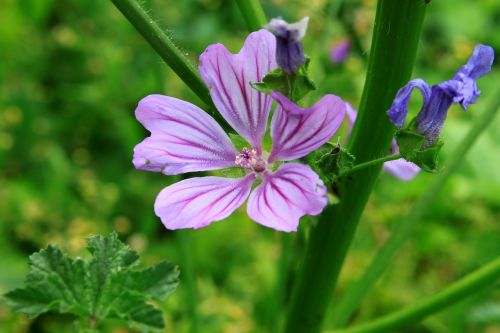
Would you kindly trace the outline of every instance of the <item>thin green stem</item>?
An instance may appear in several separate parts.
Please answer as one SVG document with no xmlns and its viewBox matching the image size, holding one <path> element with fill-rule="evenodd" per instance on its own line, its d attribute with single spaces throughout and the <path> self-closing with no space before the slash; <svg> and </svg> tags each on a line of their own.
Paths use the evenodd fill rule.
<svg viewBox="0 0 500 333">
<path fill-rule="evenodd" d="M 392 332 L 409 326 L 416 323 L 426 317 L 454 304 L 459 301 L 480 291 L 493 286 L 500 279 L 500 256 L 481 268 L 471 273 L 432 296 L 420 301 L 405 309 L 393 313 L 368 323 L 352 328 L 341 330 L 336 330 L 330 333 L 381 333 Z"/>
<path fill-rule="evenodd" d="M 416 202 L 412 209 L 404 220 L 397 223 L 389 239 L 377 253 L 361 277 L 351 289 L 339 301 L 334 309 L 334 322 L 336 327 L 341 327 L 345 325 L 353 312 L 359 305 L 366 294 L 392 262 L 395 254 L 410 237 L 416 225 L 428 208 L 433 203 L 443 187 L 445 183 L 461 164 L 465 157 L 480 135 L 490 123 L 492 123 L 500 107 L 500 99 L 494 98 L 486 110 L 477 120 L 464 138 L 458 145 L 456 149 L 452 154 L 447 167 L 435 178 L 433 182 Z M 492 94 L 492 96 L 498 96 L 500 90 Z"/>
<path fill-rule="evenodd" d="M 156 52 L 179 77 L 213 112 L 211 113 L 222 126 L 227 127 L 226 122 L 215 109 L 207 87 L 205 85 L 199 76 L 195 68 L 184 55 L 180 49 L 178 49 L 171 39 L 156 23 L 147 13 L 136 0 L 111 0 L 114 4 L 150 45 Z"/>
<path fill-rule="evenodd" d="M 356 172 L 365 168 L 375 166 L 385 162 L 394 160 L 402 158 L 402 155 L 399 153 L 391 155 L 390 155 L 380 158 L 354 165 L 352 168 L 340 174 L 339 177 L 343 177 L 352 173 Z"/>
<path fill-rule="evenodd" d="M 259 0 L 236 0 L 237 3 L 244 18 L 249 30 L 252 31 L 256 31 L 263 28 L 266 23 L 267 23 L 267 19 L 263 9 Z"/>
<path fill-rule="evenodd" d="M 386 114 L 398 89 L 410 79 L 426 7 L 423 0 L 379 0 L 377 10 L 366 82 L 359 114 L 350 139 L 350 152 L 362 163 L 386 155 L 394 133 L 394 126 L 390 123 Z M 320 331 L 327 306 L 331 299 L 337 279 L 344 261 L 347 250 L 353 238 L 360 217 L 382 165 L 378 164 L 358 171 L 355 177 L 345 177 L 338 182 L 339 204 L 327 207 L 321 215 L 317 224 L 311 231 L 309 241 L 295 285 L 285 327 L 285 333 L 315 333 Z"/>
</svg>

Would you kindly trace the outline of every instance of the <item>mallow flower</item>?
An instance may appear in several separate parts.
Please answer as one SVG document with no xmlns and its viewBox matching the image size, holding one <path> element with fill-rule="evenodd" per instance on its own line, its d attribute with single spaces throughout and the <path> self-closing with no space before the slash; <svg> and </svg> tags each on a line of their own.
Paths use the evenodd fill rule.
<svg viewBox="0 0 500 333">
<path fill-rule="evenodd" d="M 301 41 L 306 33 L 309 17 L 306 17 L 299 21 L 294 23 L 289 23 L 279 18 L 274 18 L 265 26 L 269 31 L 275 35 L 277 44 L 276 51 L 276 60 L 279 67 L 288 74 L 297 73 L 299 67 L 305 63 L 305 58 L 303 48 Z"/>
<path fill-rule="evenodd" d="M 419 89 L 423 96 L 423 105 L 415 120 L 414 128 L 417 132 L 425 137 L 424 148 L 433 145 L 437 139 L 447 115 L 448 110 L 453 103 L 460 104 L 464 112 L 470 104 L 475 103 L 480 94 L 476 81 L 478 79 L 491 71 L 491 67 L 494 59 L 494 50 L 490 46 L 478 44 L 475 48 L 467 63 L 458 70 L 450 80 L 442 82 L 431 87 L 421 79 L 416 79 L 411 81 L 405 86 L 399 90 L 388 113 L 390 120 L 398 127 L 402 127 L 408 112 L 408 103 L 412 90 L 415 88 Z"/>
<path fill-rule="evenodd" d="M 326 95 L 310 108 L 302 109 L 279 93 L 274 93 L 270 96 L 251 88 L 250 82 L 260 82 L 266 74 L 276 68 L 275 53 L 276 41 L 274 36 L 266 30 L 260 30 L 249 35 L 239 53 L 233 55 L 221 44 L 210 45 L 200 57 L 199 70 L 202 78 L 209 88 L 215 106 L 224 118 L 248 143 L 247 147 L 238 152 L 228 136 L 213 118 L 195 105 L 172 97 L 160 95 L 150 95 L 140 101 L 136 110 L 136 117 L 152 134 L 134 148 L 133 164 L 136 168 L 171 175 L 228 168 L 239 168 L 245 171 L 241 178 L 229 178 L 214 176 L 188 178 L 167 187 L 159 193 L 154 206 L 155 212 L 167 229 L 200 228 L 227 217 L 245 202 L 248 196 L 247 212 L 250 218 L 265 226 L 287 232 L 296 230 L 301 216 L 319 214 L 327 204 L 327 190 L 318 176 L 309 166 L 293 162 L 281 163 L 298 159 L 321 146 L 338 130 L 345 113 L 345 102 L 333 95 Z M 263 140 L 273 99 L 278 101 L 269 127 L 273 147 L 269 153 L 264 151 Z"/>
<path fill-rule="evenodd" d="M 406 181 L 413 179 L 420 171 L 420 168 L 415 164 L 407 161 L 403 158 L 402 158 L 391 161 L 388 161 L 383 164 L 383 169 L 387 172 L 399 179 Z M 346 113 L 349 124 L 351 131 L 357 117 L 357 111 L 350 105 L 352 104 L 346 102 Z M 391 145 L 389 155 L 399 154 L 399 148 L 397 144 L 395 139 L 391 140 Z"/>
</svg>

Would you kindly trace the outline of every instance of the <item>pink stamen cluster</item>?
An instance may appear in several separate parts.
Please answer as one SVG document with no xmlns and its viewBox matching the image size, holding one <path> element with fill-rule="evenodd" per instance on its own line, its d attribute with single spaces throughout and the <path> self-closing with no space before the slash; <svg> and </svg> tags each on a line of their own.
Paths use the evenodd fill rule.
<svg viewBox="0 0 500 333">
<path fill-rule="evenodd" d="M 262 157 L 255 149 L 249 149 L 245 147 L 235 158 L 235 164 L 245 169 L 249 169 L 257 173 L 260 173 L 265 171 L 267 167 L 267 163 Z"/>
</svg>

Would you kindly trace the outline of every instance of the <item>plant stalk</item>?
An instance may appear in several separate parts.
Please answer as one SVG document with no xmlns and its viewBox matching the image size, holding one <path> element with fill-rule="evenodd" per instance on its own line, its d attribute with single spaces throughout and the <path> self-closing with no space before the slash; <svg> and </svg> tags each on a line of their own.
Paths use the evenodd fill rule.
<svg viewBox="0 0 500 333">
<path fill-rule="evenodd" d="M 223 128 L 228 128 L 227 122 L 222 117 L 216 110 L 209 93 L 208 89 L 198 74 L 195 68 L 171 39 L 156 23 L 141 6 L 139 2 L 135 0 L 111 0 L 114 4 L 150 45 L 156 52 L 179 77 L 211 110 L 211 114 Z"/>
<path fill-rule="evenodd" d="M 354 311 L 359 305 L 366 294 L 392 262 L 395 254 L 410 237 L 416 225 L 422 218 L 425 212 L 432 204 L 443 187 L 445 183 L 458 168 L 480 135 L 493 120 L 499 110 L 500 104 L 500 99 L 494 98 L 483 113 L 477 120 L 451 156 L 447 166 L 434 180 L 424 193 L 419 198 L 405 219 L 397 223 L 393 231 L 391 236 L 377 253 L 361 277 L 356 283 L 337 304 L 334 311 L 335 326 L 340 327 L 345 325 Z M 498 96 L 500 90 L 498 90 L 491 95 Z"/>
<path fill-rule="evenodd" d="M 479 291 L 494 286 L 500 277 L 500 256 L 484 266 L 452 284 L 436 294 L 418 302 L 410 307 L 393 313 L 368 323 L 353 328 L 341 330 L 336 330 L 330 333 L 379 333 L 392 332 L 409 326 L 436 312 L 444 309 L 467 297 L 475 294 Z"/>
<path fill-rule="evenodd" d="M 354 154 L 359 164 L 387 154 L 394 132 L 394 126 L 390 123 L 386 114 L 398 89 L 410 79 L 426 7 L 424 0 L 379 0 L 378 4 L 367 76 L 359 113 L 351 135 L 349 151 Z M 327 306 L 332 298 L 334 288 L 348 249 L 354 235 L 357 224 L 382 165 L 378 165 L 359 170 L 354 177 L 347 177 L 339 182 L 338 187 L 341 202 L 337 205 L 328 206 L 320 217 L 317 226 L 313 228 L 293 292 L 284 332 L 289 333 L 316 333 L 320 331 Z"/>
<path fill-rule="evenodd" d="M 263 9 L 259 0 L 236 0 L 237 3 L 244 18 L 248 28 L 251 31 L 255 31 L 259 30 L 263 28 L 267 22 L 267 19 Z"/>
</svg>

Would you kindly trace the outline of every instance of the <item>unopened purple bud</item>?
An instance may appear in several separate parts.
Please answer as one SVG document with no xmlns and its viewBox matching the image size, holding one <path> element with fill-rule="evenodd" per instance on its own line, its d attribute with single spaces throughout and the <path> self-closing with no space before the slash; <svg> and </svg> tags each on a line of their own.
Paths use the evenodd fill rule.
<svg viewBox="0 0 500 333">
<path fill-rule="evenodd" d="M 275 35 L 276 39 L 276 60 L 279 67 L 285 72 L 289 74 L 292 73 L 297 73 L 298 68 L 305 63 L 305 57 L 301 40 L 305 35 L 309 18 L 307 16 L 300 21 L 290 24 L 279 18 L 274 18 L 266 25 L 266 29 Z"/>
<path fill-rule="evenodd" d="M 335 64 L 342 63 L 347 57 L 351 48 L 351 42 L 349 39 L 345 39 L 341 41 L 335 46 L 335 47 L 331 49 L 330 53 L 330 57 L 333 64 Z"/>
</svg>

